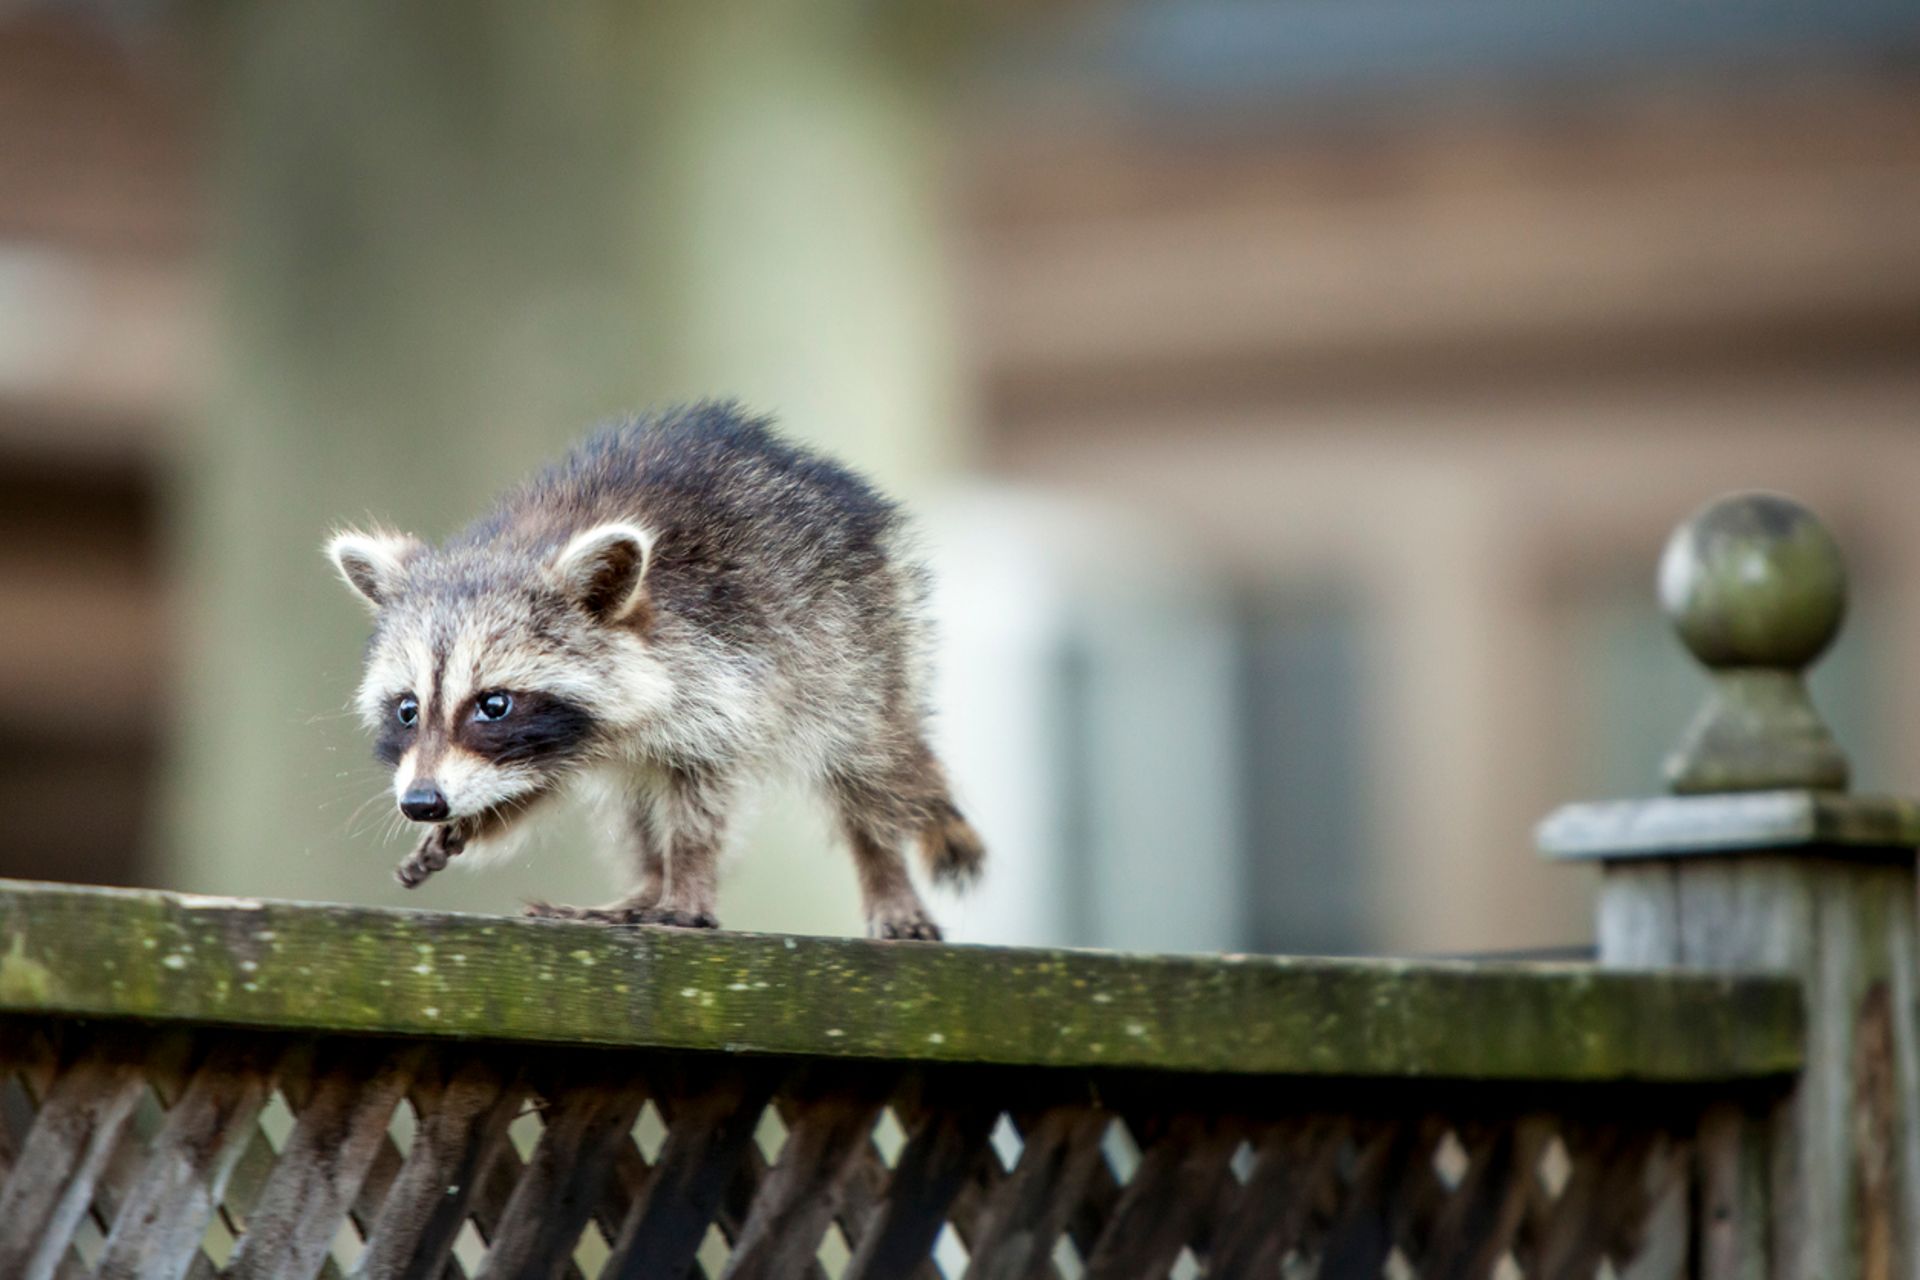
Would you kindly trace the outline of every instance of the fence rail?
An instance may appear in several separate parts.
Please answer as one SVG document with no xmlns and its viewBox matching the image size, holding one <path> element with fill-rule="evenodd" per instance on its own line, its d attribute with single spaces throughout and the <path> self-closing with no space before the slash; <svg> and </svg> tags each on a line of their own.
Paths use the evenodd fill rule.
<svg viewBox="0 0 1920 1280">
<path fill-rule="evenodd" d="M 16 883 L 0 884 L 0 1275 L 926 1275 L 1161 1276 L 1186 1259 L 1214 1275 L 1276 1274 L 1284 1257 L 1332 1276 L 1373 1274 L 1398 1262 L 1435 1274 L 1584 1274 L 1643 1255 L 1652 1238 L 1682 1257 L 1695 1147 L 1713 1109 L 1734 1096 L 1763 1107 L 1801 1066 L 1802 995 L 1789 978 L 1598 970 L 1590 966 L 1146 956 L 690 933 Z"/>
<path fill-rule="evenodd" d="M 0 1011 L 301 1030 L 889 1060 L 1323 1076 L 1592 1081 L 1729 1079 L 1788 1074 L 1799 1067 L 1802 1033 L 1798 984 L 1780 977 L 1613 971 L 1578 964 L 1308 959 L 1259 956 L 1138 956 L 1088 951 L 882 945 L 860 940 L 597 927 L 570 923 L 0 881 Z"/>
</svg>

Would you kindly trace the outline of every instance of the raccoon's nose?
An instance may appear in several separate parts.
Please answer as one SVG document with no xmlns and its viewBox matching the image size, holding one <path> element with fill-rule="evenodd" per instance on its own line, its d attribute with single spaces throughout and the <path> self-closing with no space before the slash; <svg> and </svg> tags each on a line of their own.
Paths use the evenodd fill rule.
<svg viewBox="0 0 1920 1280">
<path fill-rule="evenodd" d="M 429 783 L 414 784 L 401 798 L 399 806 L 405 817 L 414 821 L 430 822 L 444 820 L 449 815 L 449 807 L 446 797 L 437 787 Z"/>
</svg>

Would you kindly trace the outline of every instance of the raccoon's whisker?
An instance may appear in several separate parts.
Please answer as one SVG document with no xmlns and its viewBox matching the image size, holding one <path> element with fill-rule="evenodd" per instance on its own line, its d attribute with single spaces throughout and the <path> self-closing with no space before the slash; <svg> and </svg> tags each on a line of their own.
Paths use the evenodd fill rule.
<svg viewBox="0 0 1920 1280">
<path fill-rule="evenodd" d="M 385 779 L 385 772 L 377 770 L 373 764 L 355 756 L 338 768 L 322 771 L 316 771 L 315 776 L 334 786 L 337 793 L 356 793 L 365 785 L 380 785 Z"/>
<path fill-rule="evenodd" d="M 386 840 L 385 829 L 391 821 L 391 816 L 379 811 L 375 811 L 361 820 L 359 824 L 348 831 L 348 838 L 356 841 L 374 834 L 383 844 Z"/>
<path fill-rule="evenodd" d="M 351 801 L 356 802 L 356 808 L 346 821 L 350 822 L 358 816 L 360 803 L 357 799 L 362 793 L 369 780 L 356 777 L 351 779 L 343 775 L 339 780 L 341 784 L 336 794 L 319 800 L 315 807 L 323 812 Z M 384 785 L 376 783 L 375 799 L 388 793 Z"/>
<path fill-rule="evenodd" d="M 365 817 L 373 806 L 389 799 L 389 793 L 383 790 L 370 796 L 361 802 L 349 816 L 344 825 L 348 830 L 348 839 L 356 839 L 365 833 L 368 828 L 364 826 L 355 826 Z"/>
<path fill-rule="evenodd" d="M 528 808 L 539 796 L 539 792 L 530 792 L 519 796 L 511 797 L 501 803 L 501 807 L 512 813 L 519 813 Z"/>
</svg>

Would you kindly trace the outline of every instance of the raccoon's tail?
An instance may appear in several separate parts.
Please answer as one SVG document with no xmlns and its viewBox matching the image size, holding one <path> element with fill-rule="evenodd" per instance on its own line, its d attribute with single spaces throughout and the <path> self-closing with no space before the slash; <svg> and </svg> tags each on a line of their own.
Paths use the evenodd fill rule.
<svg viewBox="0 0 1920 1280">
<path fill-rule="evenodd" d="M 924 867 L 932 880 L 964 888 L 979 878 L 987 853 L 978 833 L 952 803 L 942 801 L 934 819 L 919 832 L 918 845 Z"/>
</svg>

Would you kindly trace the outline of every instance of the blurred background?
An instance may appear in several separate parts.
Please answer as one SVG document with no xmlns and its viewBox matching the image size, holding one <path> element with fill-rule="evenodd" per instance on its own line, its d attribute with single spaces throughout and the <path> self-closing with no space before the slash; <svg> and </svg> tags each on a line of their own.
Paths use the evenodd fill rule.
<svg viewBox="0 0 1920 1280">
<path fill-rule="evenodd" d="M 1590 886 L 1531 855 L 1531 824 L 1561 800 L 1647 792 L 1702 687 L 1652 605 L 1652 566 L 1672 524 L 1723 489 L 1784 488 L 1822 511 L 1850 551 L 1857 607 L 1815 688 L 1868 788 L 1920 790 L 1920 8 L 1905 0 L 1702 4 L 1577 0 L 1099 0 L 1033 5 L 738 4 L 0 2 L 0 875 L 503 911 L 525 894 L 596 902 L 616 889 L 575 821 L 509 868 L 399 890 L 384 781 L 346 708 L 367 623 L 318 553 L 332 524 L 371 517 L 442 535 L 597 419 L 684 397 L 736 394 L 907 498 L 941 576 L 940 741 L 995 859 L 984 893 L 937 908 L 958 938 L 1148 948 L 1430 952 L 1581 944 Z M 856 932 L 854 877 L 810 805 L 777 795 L 748 830 L 721 904 L 730 927 Z"/>
</svg>

